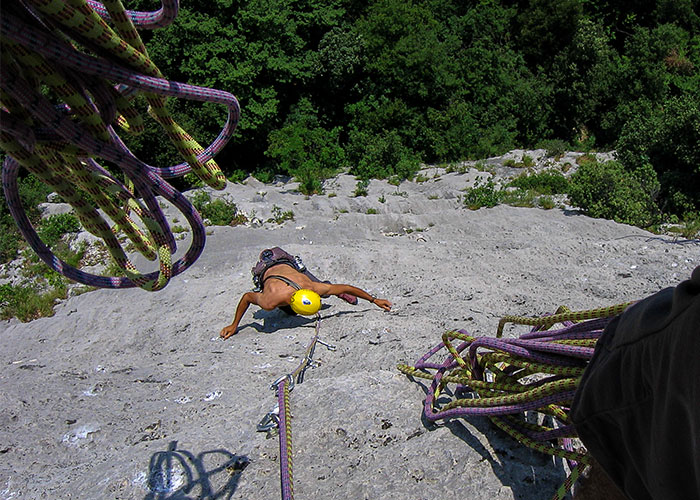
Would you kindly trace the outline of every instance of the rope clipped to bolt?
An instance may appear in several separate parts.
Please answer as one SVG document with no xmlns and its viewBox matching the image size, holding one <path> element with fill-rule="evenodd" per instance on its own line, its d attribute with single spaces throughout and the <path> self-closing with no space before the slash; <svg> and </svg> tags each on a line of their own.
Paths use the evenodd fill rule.
<svg viewBox="0 0 700 500">
<path fill-rule="evenodd" d="M 290 393 L 295 386 L 303 382 L 305 373 L 308 368 L 319 366 L 319 362 L 313 359 L 316 345 L 320 343 L 332 351 L 337 348 L 320 340 L 319 336 L 320 332 L 321 318 L 317 312 L 316 317 L 315 333 L 306 349 L 305 356 L 293 371 L 279 378 L 271 384 L 270 388 L 277 391 L 277 406 L 264 417 L 257 426 L 258 432 L 266 432 L 279 427 L 281 500 L 292 500 L 294 495 L 293 490 L 292 449 L 292 439 Z"/>
<path fill-rule="evenodd" d="M 111 288 L 139 287 L 155 292 L 194 263 L 204 249 L 205 231 L 202 219 L 191 203 L 165 180 L 192 172 L 213 189 L 224 189 L 227 180 L 213 158 L 227 144 L 238 124 L 240 109 L 236 97 L 227 92 L 167 80 L 151 60 L 136 28 L 151 29 L 166 26 L 176 18 L 179 0 L 163 0 L 161 9 L 154 12 L 126 11 L 120 0 L 104 0 L 103 4 L 90 0 L 30 0 L 5 3 L 0 21 L 1 52 L 0 69 L 0 147 L 8 154 L 2 169 L 3 188 L 10 212 L 28 243 L 48 266 L 72 280 L 91 286 Z M 100 276 L 82 272 L 56 257 L 38 236 L 19 200 L 17 180 L 20 166 L 25 168 L 69 203 L 85 229 L 102 240 L 124 276 Z M 183 159 L 182 164 L 156 168 L 135 157 L 116 132 L 139 133 L 144 129 L 144 119 L 133 103 L 139 93 L 147 100 L 149 115 L 160 125 Z M 225 105 L 229 115 L 217 138 L 205 149 L 175 122 L 167 109 L 168 96 Z M 179 260 L 172 262 L 177 248 L 174 235 L 157 200 L 159 196 L 180 210 L 192 228 L 192 239 L 189 249 Z M 150 261 L 158 260 L 159 270 L 142 274 L 126 255 L 119 238 L 127 238 L 136 250 Z M 99 164 L 97 158 L 110 163 L 110 170 Z"/>
<path fill-rule="evenodd" d="M 593 354 L 596 342 L 612 318 L 626 309 L 631 302 L 608 307 L 583 311 L 571 311 L 561 306 L 556 314 L 535 318 L 516 316 L 505 316 L 500 320 L 496 337 L 473 337 L 463 330 L 449 331 L 443 334 L 442 342 L 418 359 L 413 366 L 398 364 L 398 369 L 408 376 L 432 380 L 424 404 L 424 415 L 431 422 L 475 415 L 488 416 L 493 423 L 522 444 L 543 453 L 566 460 L 571 471 L 565 482 L 554 494 L 554 499 L 562 500 L 591 460 L 588 454 L 575 448 L 573 440 L 578 437 L 569 416 L 571 404 L 582 375 Z M 533 326 L 532 330 L 515 338 L 502 338 L 503 328 L 508 323 Z M 445 354 L 441 361 L 432 361 L 439 353 Z"/>
</svg>

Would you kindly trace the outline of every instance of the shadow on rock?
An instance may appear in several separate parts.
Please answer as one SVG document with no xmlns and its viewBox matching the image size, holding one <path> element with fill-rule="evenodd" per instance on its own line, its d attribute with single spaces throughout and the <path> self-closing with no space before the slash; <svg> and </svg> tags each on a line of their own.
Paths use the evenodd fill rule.
<svg viewBox="0 0 700 500">
<path fill-rule="evenodd" d="M 285 329 L 292 329 L 315 324 L 315 316 L 290 315 L 278 309 L 268 311 L 261 309 L 252 314 L 256 320 L 262 320 L 262 324 L 257 322 L 244 325 L 244 327 L 249 327 L 253 328 L 259 333 L 273 333 Z M 332 313 L 327 313 L 322 316 L 322 320 L 349 315 L 355 315 L 359 317 L 364 313 L 369 311 L 369 307 L 365 309 L 339 311 Z M 321 310 L 324 311 L 332 306 L 323 303 Z"/>
<path fill-rule="evenodd" d="M 314 322 L 314 317 L 310 316 L 290 315 L 276 308 L 271 311 L 260 309 L 253 314 L 253 319 L 262 320 L 262 325 L 259 323 L 250 323 L 244 326 L 253 328 L 260 333 L 273 333 L 282 329 L 291 329 L 303 326 Z"/>
<path fill-rule="evenodd" d="M 521 500 L 541 500 L 543 491 L 555 492 L 567 477 L 562 460 L 535 451 L 521 444 L 493 425 L 487 417 L 473 416 L 449 419 L 439 423 L 429 421 L 422 410 L 421 415 L 421 424 L 430 432 L 442 427 L 449 429 L 453 435 L 461 440 L 482 457 L 482 461 L 487 461 L 501 484 L 511 489 L 515 498 Z M 484 446 L 463 422 L 467 423 L 487 439 L 494 453 Z M 428 386 L 421 380 L 410 377 L 412 381 L 417 382 L 424 392 L 428 395 Z M 449 402 L 450 398 L 438 398 L 437 404 L 445 404 Z M 445 387 L 444 392 L 452 396 L 451 391 Z"/>
<path fill-rule="evenodd" d="M 147 487 L 150 491 L 143 500 L 174 500 L 199 499 L 203 500 L 230 499 L 236 490 L 242 472 L 250 462 L 246 456 L 240 456 L 221 449 L 202 452 L 196 455 L 186 450 L 178 449 L 176 441 L 171 441 L 167 451 L 154 453 L 150 461 Z"/>
<path fill-rule="evenodd" d="M 553 494 L 566 478 L 566 474 L 562 461 L 530 449 L 504 434 L 485 417 L 464 417 L 464 420 L 485 436 L 495 453 L 496 457 L 472 434 L 467 426 L 458 419 L 446 421 L 444 425 L 456 436 L 481 455 L 484 460 L 488 461 L 495 475 L 503 485 L 509 487 L 513 493 L 514 498 L 525 500 L 538 500 L 542 498 L 542 492 L 546 491 Z"/>
</svg>

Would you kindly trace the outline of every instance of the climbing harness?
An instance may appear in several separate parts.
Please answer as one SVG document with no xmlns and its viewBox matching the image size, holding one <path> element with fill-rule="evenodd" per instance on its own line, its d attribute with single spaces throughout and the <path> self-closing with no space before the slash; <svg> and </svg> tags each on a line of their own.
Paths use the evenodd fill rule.
<svg viewBox="0 0 700 500">
<path fill-rule="evenodd" d="M 273 247 L 262 251 L 256 264 L 251 270 L 252 278 L 255 291 L 262 291 L 263 287 L 262 277 L 269 268 L 275 265 L 283 263 L 288 265 L 299 272 L 307 274 L 310 278 L 312 275 L 307 270 L 300 257 L 291 255 L 279 247 Z"/>
<path fill-rule="evenodd" d="M 240 108 L 235 96 L 227 92 L 166 80 L 150 58 L 136 28 L 151 29 L 166 26 L 175 19 L 179 0 L 163 0 L 161 9 L 154 12 L 126 11 L 120 0 L 104 0 L 103 4 L 90 0 L 27 0 L 23 2 L 4 2 L 0 24 L 2 50 L 0 64 L 0 146 L 7 154 L 2 171 L 2 183 L 9 209 L 25 239 L 48 266 L 72 280 L 96 287 L 123 288 L 138 286 L 151 291 L 162 289 L 172 277 L 184 271 L 196 261 L 205 246 L 205 230 L 201 217 L 191 203 L 165 180 L 192 172 L 213 189 L 223 189 L 227 181 L 213 158 L 231 138 L 239 120 Z M 71 205 L 84 228 L 101 239 L 125 276 L 99 276 L 80 271 L 56 257 L 37 234 L 20 203 L 17 180 L 20 165 L 49 186 Z M 133 103 L 138 93 L 146 99 L 150 116 L 161 126 L 184 160 L 181 164 L 160 168 L 148 165 L 133 155 L 116 132 L 115 127 L 136 134 L 144 129 L 143 119 Z M 205 149 L 174 121 L 166 107 L 167 96 L 220 104 L 228 109 L 227 121 L 214 141 Z M 164 198 L 184 215 L 192 229 L 192 242 L 187 252 L 174 263 L 171 258 L 177 249 L 174 236 L 156 196 Z M 119 238 L 125 236 L 146 259 L 159 261 L 159 270 L 143 275 L 129 259 Z M 124 175 L 123 182 L 97 162 L 96 157 L 107 161 Z M 44 87 L 50 89 L 57 102 L 53 102 L 40 91 Z M 138 216 L 142 224 L 136 225 L 131 214 Z M 111 226 L 102 214 L 112 220 Z"/>
<path fill-rule="evenodd" d="M 553 499 L 562 500 L 590 461 L 589 455 L 574 448 L 574 440 L 577 435 L 569 416 L 570 407 L 581 376 L 593 354 L 596 342 L 613 317 L 623 312 L 632 303 L 626 303 L 609 307 L 584 311 L 571 311 L 561 306 L 555 314 L 536 318 L 517 316 L 506 316 L 500 320 L 496 337 L 473 337 L 463 330 L 449 331 L 443 334 L 442 342 L 418 359 L 413 366 L 400 364 L 397 369 L 410 377 L 432 380 L 424 404 L 424 416 L 431 422 L 453 418 L 480 415 L 488 416 L 495 425 L 523 444 L 540 452 L 566 460 L 571 471 L 565 482 L 555 493 Z M 507 323 L 533 326 L 532 330 L 515 338 L 502 338 L 503 330 Z M 431 361 L 444 348 L 447 352 L 441 361 Z M 558 329 L 551 329 L 558 324 L 562 326 Z M 456 347 L 453 341 L 461 341 Z"/>
<path fill-rule="evenodd" d="M 266 432 L 275 428 L 279 428 L 280 458 L 280 471 L 281 493 L 282 500 L 293 500 L 292 449 L 292 439 L 290 397 L 290 393 L 295 386 L 303 382 L 306 370 L 310 367 L 315 368 L 321 364 L 313 359 L 316 344 L 321 344 L 331 351 L 336 351 L 336 347 L 319 339 L 321 319 L 320 315 L 316 314 L 315 334 L 306 349 L 305 356 L 295 370 L 280 377 L 271 384 L 270 388 L 277 391 L 277 403 L 274 409 L 267 413 L 256 427 L 259 432 Z"/>
</svg>

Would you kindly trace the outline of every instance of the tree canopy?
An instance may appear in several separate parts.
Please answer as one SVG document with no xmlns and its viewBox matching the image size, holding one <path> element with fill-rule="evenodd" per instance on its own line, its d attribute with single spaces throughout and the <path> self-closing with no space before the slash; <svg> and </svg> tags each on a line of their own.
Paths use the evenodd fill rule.
<svg viewBox="0 0 700 500">
<path fill-rule="evenodd" d="M 228 90 L 240 99 L 243 115 L 234 139 L 216 159 L 226 172 L 286 173 L 299 177 L 306 192 L 319 191 L 321 179 L 342 169 L 364 178 L 412 177 L 421 162 L 451 162 L 497 155 L 515 147 L 540 147 L 552 141 L 562 141 L 573 149 L 617 149 L 621 166 L 632 173 L 649 165 L 660 184 L 656 199 L 660 209 L 680 215 L 700 211 L 700 3 L 696 0 L 607 1 L 603 0 L 365 0 L 189 0 L 171 26 L 144 35 L 150 55 L 169 79 Z M 214 138 L 223 120 L 224 110 L 208 104 L 175 101 L 170 104 L 182 125 L 203 143 Z M 136 154 L 158 165 L 177 161 L 155 127 L 129 141 Z M 152 1 L 141 0 L 126 4 L 130 9 L 153 9 Z"/>
</svg>

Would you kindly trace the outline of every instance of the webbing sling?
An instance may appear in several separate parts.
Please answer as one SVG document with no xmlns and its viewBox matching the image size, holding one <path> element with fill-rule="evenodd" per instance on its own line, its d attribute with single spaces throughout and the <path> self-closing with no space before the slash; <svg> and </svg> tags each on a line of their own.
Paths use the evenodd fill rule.
<svg viewBox="0 0 700 500">
<path fill-rule="evenodd" d="M 269 275 L 263 280 L 262 284 L 264 287 L 264 283 L 270 279 L 277 279 L 284 282 L 290 286 L 297 290 L 300 290 L 301 288 L 299 285 L 290 279 L 284 276 L 278 275 Z"/>
</svg>

